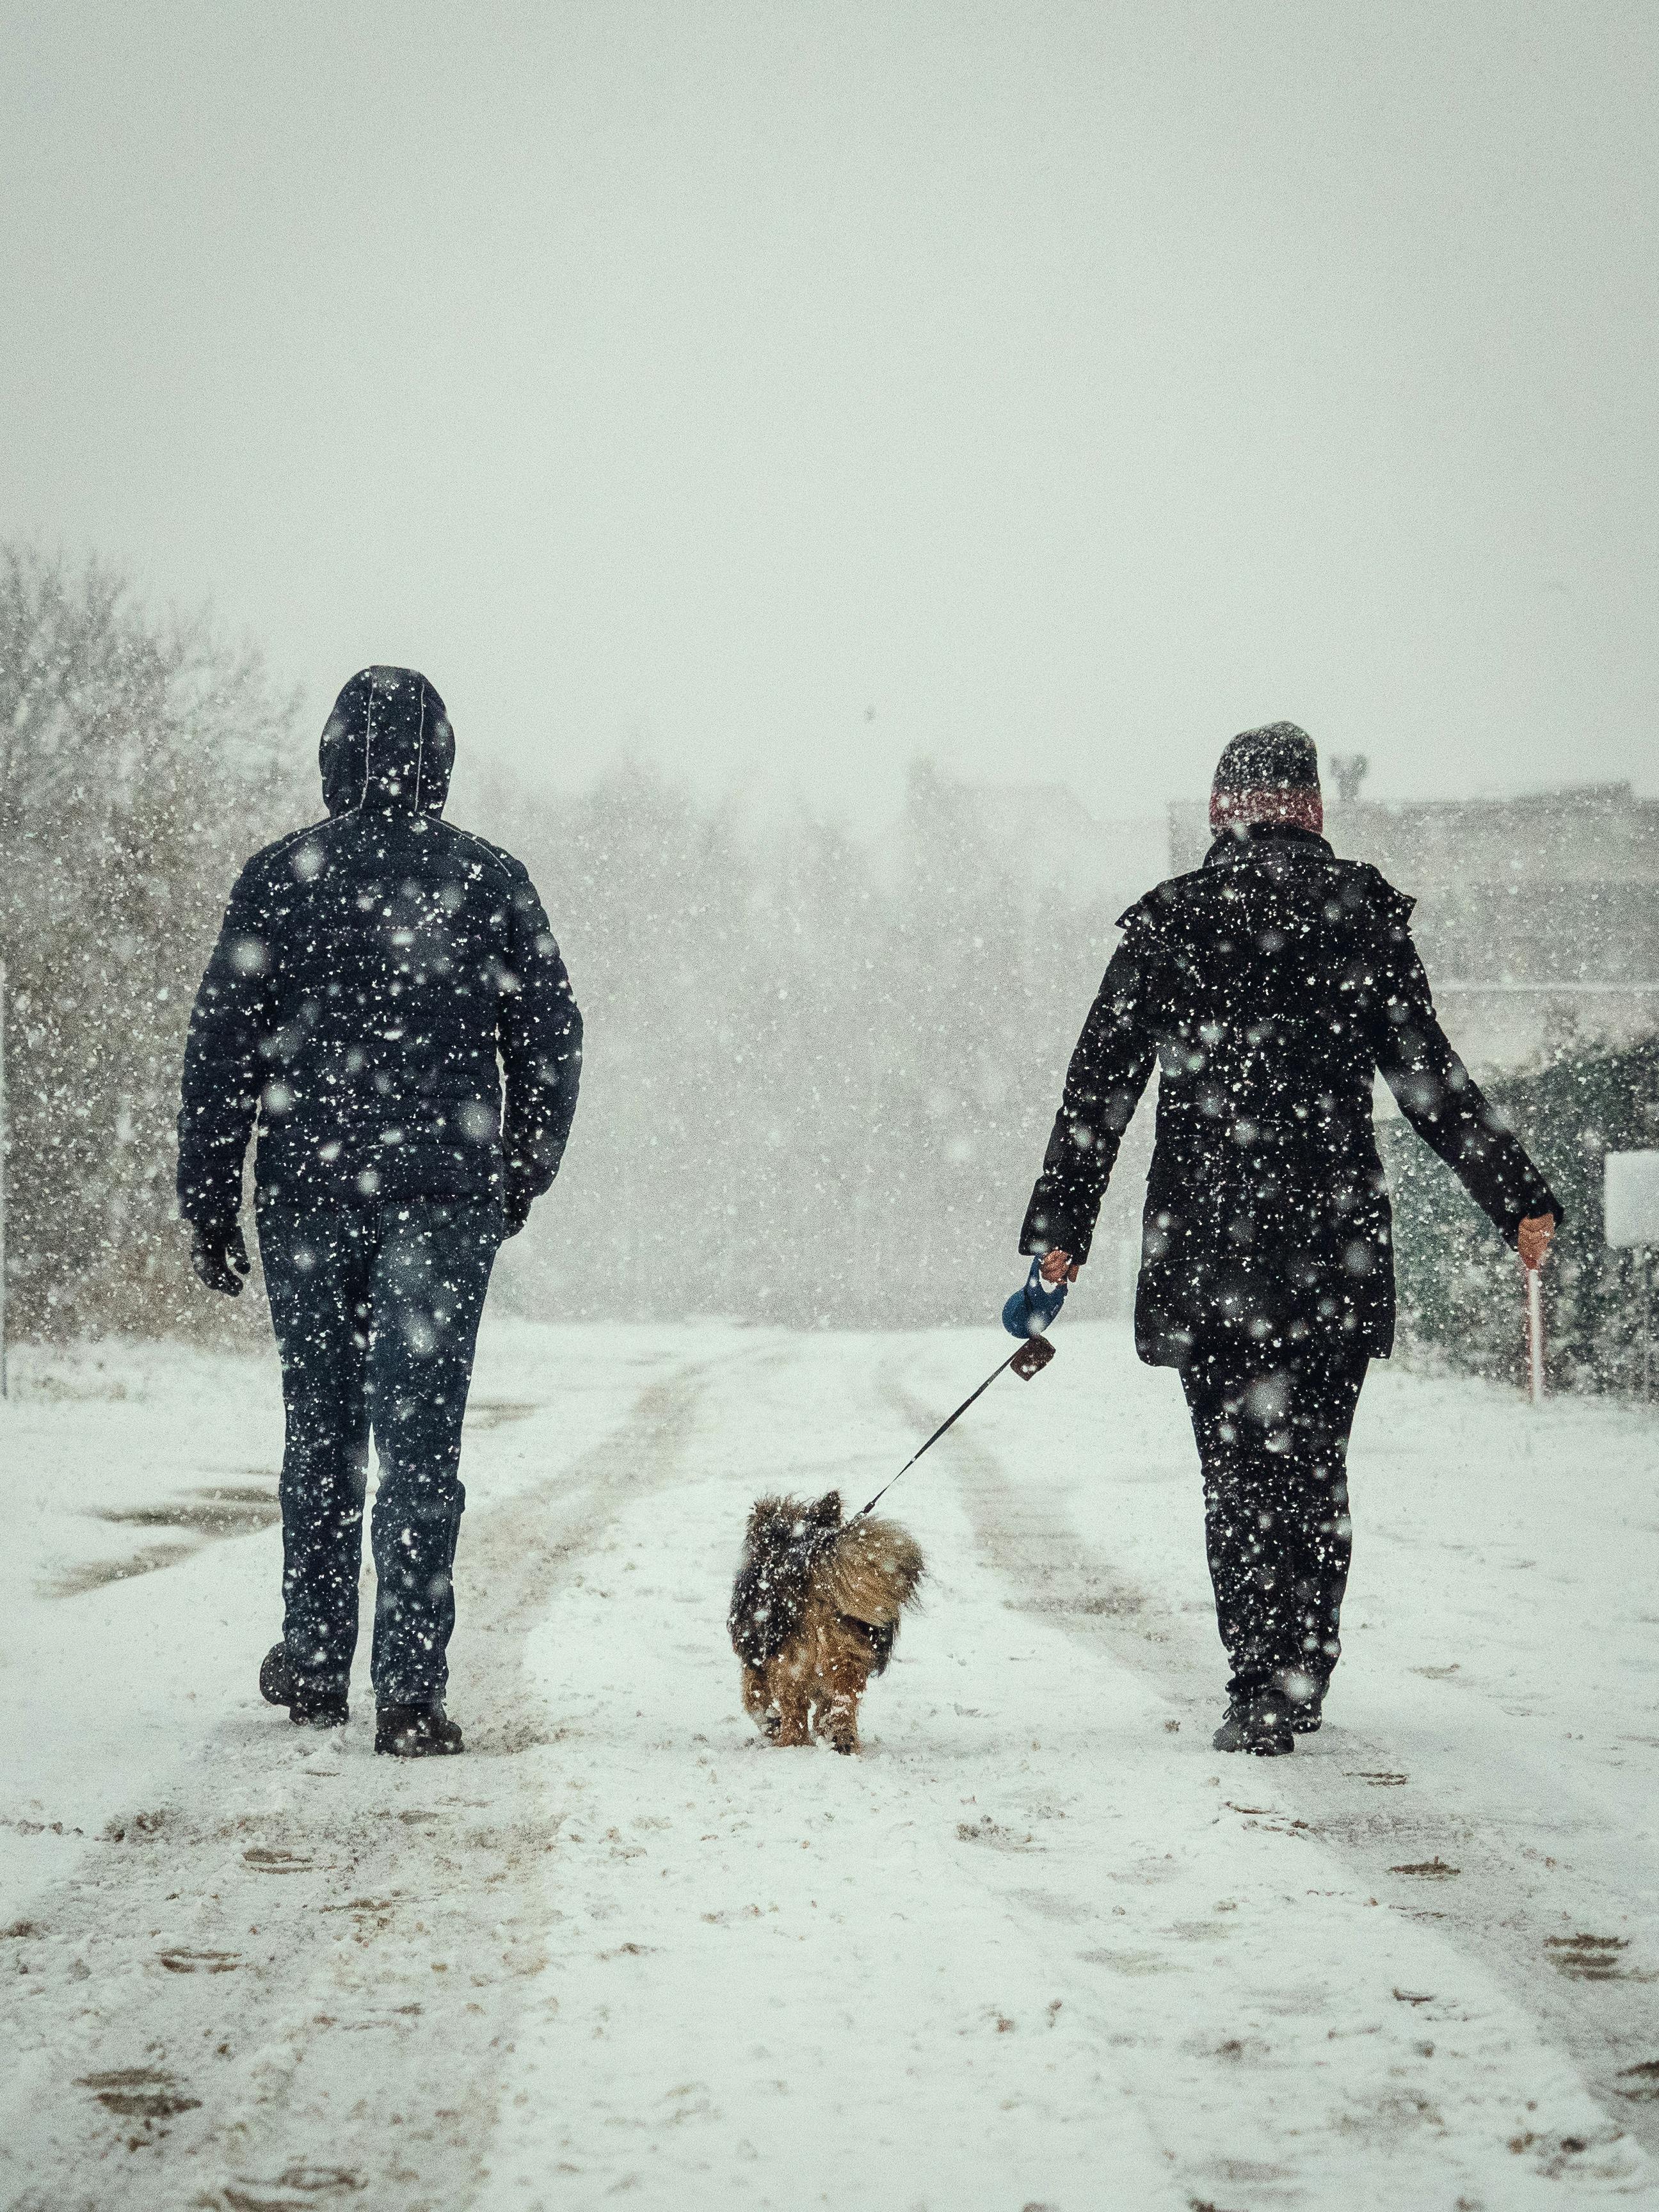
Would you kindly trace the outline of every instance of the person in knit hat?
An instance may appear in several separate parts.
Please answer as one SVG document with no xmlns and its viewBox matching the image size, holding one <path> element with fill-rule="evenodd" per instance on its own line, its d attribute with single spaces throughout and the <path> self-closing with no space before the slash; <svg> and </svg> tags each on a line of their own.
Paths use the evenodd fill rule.
<svg viewBox="0 0 1659 2212">
<path fill-rule="evenodd" d="M 1372 1078 L 1380 1070 L 1415 1132 L 1449 1164 L 1528 1267 L 1541 1264 L 1562 1206 L 1468 1073 L 1443 1032 L 1409 927 L 1413 902 L 1368 864 L 1339 858 L 1325 838 L 1316 748 L 1304 730 L 1284 721 L 1240 733 L 1224 748 L 1211 791 L 1212 846 L 1200 868 L 1160 884 L 1119 919 L 1123 935 L 1079 1036 L 1019 1243 L 1050 1284 L 1073 1280 L 1084 1263 L 1123 1133 L 1156 1066 L 1159 1072 L 1156 1139 L 1146 1200 L 1134 1328 L 1140 1358 L 1180 1373 L 1203 1469 L 1207 1554 L 1231 1677 L 1217 1749 L 1276 1755 L 1318 1726 L 1336 1660 L 1352 1537 L 1345 1455 L 1367 1364 L 1391 1352 L 1395 1310 L 1389 1201 L 1372 1128 Z"/>
<path fill-rule="evenodd" d="M 1319 835 L 1323 830 L 1323 811 L 1316 749 L 1308 734 L 1293 723 L 1281 722 L 1238 734 L 1224 749 L 1212 781 L 1209 819 L 1213 831 L 1278 823 Z"/>
</svg>

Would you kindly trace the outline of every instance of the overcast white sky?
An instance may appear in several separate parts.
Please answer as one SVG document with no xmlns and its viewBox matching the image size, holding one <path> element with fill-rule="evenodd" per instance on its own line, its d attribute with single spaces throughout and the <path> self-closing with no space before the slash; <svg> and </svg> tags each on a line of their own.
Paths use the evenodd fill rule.
<svg viewBox="0 0 1659 2212">
<path fill-rule="evenodd" d="M 775 775 L 863 817 L 885 811 L 915 750 L 990 781 L 1063 781 L 1107 816 L 1203 791 L 1224 738 L 1261 719 L 1295 718 L 1330 750 L 1368 750 L 1377 795 L 1445 794 L 1620 776 L 1655 789 L 1655 48 L 1652 2 L 1100 0 L 595 0 L 586 5 L 0 3 L 0 531 L 119 557 L 159 599 L 213 603 L 323 708 L 348 673 L 373 659 L 419 664 L 447 694 L 462 744 L 568 784 L 634 746 L 714 786 Z"/>
</svg>

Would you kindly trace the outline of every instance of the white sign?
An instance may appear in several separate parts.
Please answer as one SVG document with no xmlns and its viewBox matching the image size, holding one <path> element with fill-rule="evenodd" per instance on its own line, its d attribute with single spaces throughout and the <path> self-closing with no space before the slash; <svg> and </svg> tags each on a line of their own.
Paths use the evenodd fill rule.
<svg viewBox="0 0 1659 2212">
<path fill-rule="evenodd" d="M 1659 1149 L 1627 1152 L 1608 1152 L 1604 1157 L 1605 1242 L 1610 1247 L 1659 1246 Z"/>
</svg>

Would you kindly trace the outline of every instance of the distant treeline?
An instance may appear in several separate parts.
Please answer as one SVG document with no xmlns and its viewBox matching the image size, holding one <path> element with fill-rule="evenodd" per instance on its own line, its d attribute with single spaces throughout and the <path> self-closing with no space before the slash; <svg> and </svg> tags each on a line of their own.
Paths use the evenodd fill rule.
<svg viewBox="0 0 1659 2212">
<path fill-rule="evenodd" d="M 1073 1042 L 1138 882 L 1089 902 L 1066 895 L 1044 867 L 1045 822 L 1023 812 L 997 822 L 977 794 L 918 763 L 892 830 L 866 842 L 805 810 L 762 817 L 704 799 L 640 765 L 566 798 L 475 775 L 460 818 L 527 860 L 565 951 L 587 1024 L 584 1092 L 563 1173 L 500 1270 L 504 1300 L 548 1319 L 623 1319 L 710 1315 L 868 1328 L 984 1320 L 1017 1279 L 1016 1235 Z M 0 953 L 9 970 L 10 1317 L 17 1335 L 56 1338 L 111 1332 L 243 1337 L 264 1327 L 257 1287 L 234 1308 L 195 1285 L 173 1200 L 178 1071 L 190 1003 L 237 869 L 251 850 L 319 813 L 313 721 L 272 685 L 254 653 L 228 648 L 202 623 L 153 619 L 112 574 L 0 551 Z M 1659 1143 L 1659 1045 L 1631 1054 L 1572 1060 L 1493 1088 L 1573 1212 L 1548 1280 L 1556 1379 L 1582 1388 L 1624 1387 L 1640 1371 L 1639 1301 L 1633 1261 L 1601 1249 L 1600 1155 L 1607 1147 Z M 1382 1138 L 1397 1206 L 1404 1338 L 1477 1372 L 1511 1376 L 1521 1358 L 1515 1266 L 1447 1171 L 1395 1121 Z M 1132 1280 L 1154 1098 L 1149 1092 L 1126 1143 L 1077 1310 L 1121 1311 Z"/>
<path fill-rule="evenodd" d="M 897 828 L 872 849 L 803 810 L 757 833 L 639 769 L 626 771 L 574 801 L 519 800 L 513 841 L 541 885 L 588 1019 L 583 1097 L 564 1178 L 510 1265 L 512 1279 L 542 1310 L 592 1315 L 718 1314 L 814 1325 L 885 1327 L 988 1318 L 1018 1279 L 1017 1237 L 1072 1045 L 1109 957 L 1121 898 L 1084 905 L 1047 892 L 1021 857 L 1034 825 L 1011 821 L 999 836 L 963 788 L 923 763 L 913 768 Z M 1102 1310 L 1121 1290 L 1109 1224 L 1091 1297 Z M 1132 1172 L 1113 1207 L 1138 1243 L 1139 1180 Z"/>
<path fill-rule="evenodd" d="M 1017 1278 L 1016 1235 L 1071 1044 L 1109 952 L 1119 898 L 1085 906 L 1043 888 L 1029 857 L 1040 825 L 1017 820 L 994 832 L 968 792 L 919 763 L 895 833 L 868 845 L 804 811 L 758 827 L 638 766 L 569 799 L 495 785 L 468 825 L 510 846 L 532 866 L 567 955 L 588 1025 L 583 1097 L 562 1177 L 502 1265 L 508 1299 L 550 1318 L 740 1315 L 803 1325 L 884 1326 L 986 1317 Z M 17 551 L 0 554 L 0 939 L 9 976 L 11 1328 L 21 1336 L 242 1333 L 257 1322 L 257 1295 L 234 1310 L 195 1286 L 172 1205 L 178 1070 L 190 1003 L 236 871 L 251 849 L 319 813 L 313 733 L 250 653 L 229 650 L 201 624 L 154 620 L 107 570 L 75 570 Z M 1109 1227 L 1090 1297 L 1098 1311 L 1121 1285 Z M 1139 1207 L 1133 1173 L 1113 1207 L 1129 1224 Z"/>
</svg>

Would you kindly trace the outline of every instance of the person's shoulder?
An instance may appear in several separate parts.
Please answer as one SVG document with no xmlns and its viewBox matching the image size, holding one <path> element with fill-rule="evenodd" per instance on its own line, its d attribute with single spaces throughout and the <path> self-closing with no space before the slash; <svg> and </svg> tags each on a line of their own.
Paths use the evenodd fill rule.
<svg viewBox="0 0 1659 2212">
<path fill-rule="evenodd" d="M 1403 926 L 1408 922 L 1416 903 L 1415 898 L 1394 886 L 1377 866 L 1368 861 L 1333 854 L 1327 865 L 1333 894 L 1341 909 L 1351 913 L 1361 908 L 1391 926 Z"/>
<path fill-rule="evenodd" d="M 1214 890 L 1214 872 L 1201 867 L 1161 881 L 1118 916 L 1117 925 L 1129 939 L 1139 936 L 1156 936 L 1206 902 Z"/>
<path fill-rule="evenodd" d="M 473 832 L 441 820 L 433 827 L 473 878 L 489 885 L 494 895 L 508 898 L 520 912 L 534 909 L 538 897 L 526 866 L 510 852 Z"/>
<path fill-rule="evenodd" d="M 505 848 L 474 832 L 442 819 L 431 823 L 431 832 L 442 848 L 468 862 L 471 866 L 493 879 L 511 884 L 528 881 L 528 872 L 524 864 Z"/>
<path fill-rule="evenodd" d="M 326 818 L 287 833 L 256 851 L 245 863 L 238 880 L 238 890 L 256 892 L 283 886 L 292 879 L 305 880 L 319 872 L 323 863 L 325 844 L 335 825 L 333 818 Z"/>
</svg>

